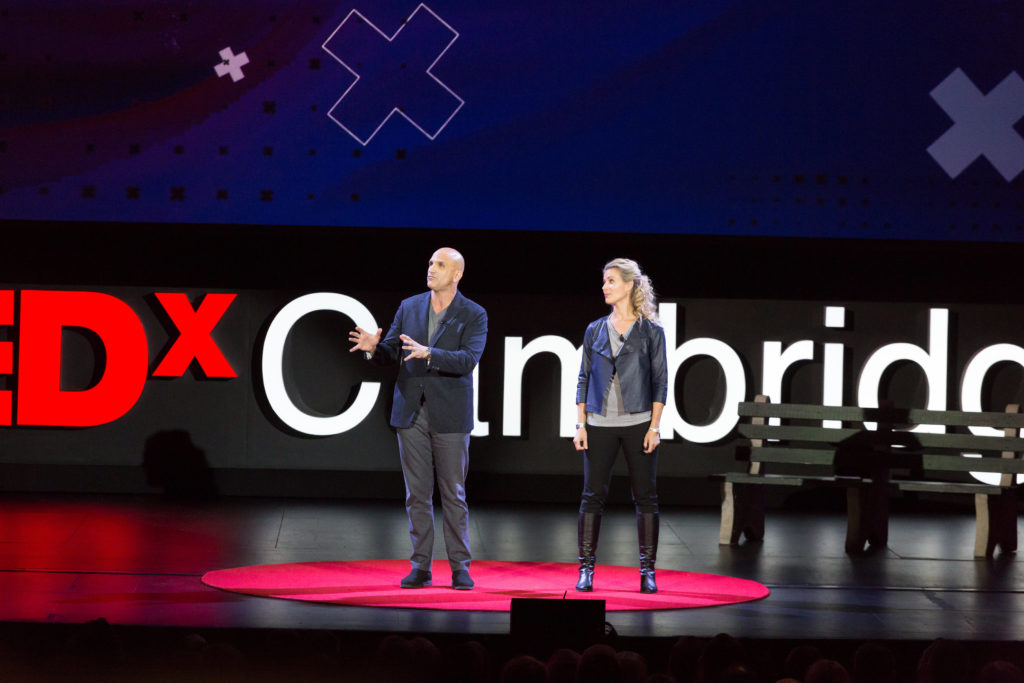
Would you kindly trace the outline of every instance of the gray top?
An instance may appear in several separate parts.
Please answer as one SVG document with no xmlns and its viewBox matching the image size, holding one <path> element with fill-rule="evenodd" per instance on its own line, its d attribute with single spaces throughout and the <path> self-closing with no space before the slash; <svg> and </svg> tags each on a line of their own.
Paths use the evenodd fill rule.
<svg viewBox="0 0 1024 683">
<path fill-rule="evenodd" d="M 613 427 L 631 426 L 649 421 L 652 415 L 650 410 L 639 413 L 629 413 L 622 410 L 622 394 L 619 376 L 615 372 L 607 390 L 604 402 L 604 412 L 600 414 L 591 412 L 587 416 L 587 424 L 592 426 Z M 609 341 L 613 357 L 617 356 L 626 340 L 636 326 L 636 321 L 622 336 L 617 332 L 609 319 L 607 323 Z"/>
<path fill-rule="evenodd" d="M 448 309 L 447 307 L 443 309 L 439 312 L 435 313 L 431 304 L 428 308 L 428 331 L 427 340 L 424 342 L 426 346 L 430 346 L 439 325 L 443 319 Z"/>
</svg>

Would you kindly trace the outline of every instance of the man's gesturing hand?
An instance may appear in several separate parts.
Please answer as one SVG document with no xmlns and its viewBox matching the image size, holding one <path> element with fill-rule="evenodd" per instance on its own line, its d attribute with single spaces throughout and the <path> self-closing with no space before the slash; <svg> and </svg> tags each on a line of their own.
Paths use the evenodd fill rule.
<svg viewBox="0 0 1024 683">
<path fill-rule="evenodd" d="M 382 331 L 379 327 L 374 335 L 357 326 L 349 335 L 349 341 L 355 345 L 348 351 L 352 352 L 357 350 L 367 352 L 372 354 L 375 350 L 379 342 Z"/>
<path fill-rule="evenodd" d="M 407 335 L 403 334 L 399 336 L 403 343 L 402 350 L 411 352 L 402 360 L 407 361 L 414 358 L 428 358 L 429 354 L 429 348 L 419 343 Z"/>
</svg>

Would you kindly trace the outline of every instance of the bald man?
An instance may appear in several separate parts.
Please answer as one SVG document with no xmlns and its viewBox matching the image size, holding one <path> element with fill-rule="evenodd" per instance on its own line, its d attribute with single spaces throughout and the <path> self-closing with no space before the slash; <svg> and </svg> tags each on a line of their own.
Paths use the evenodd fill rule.
<svg viewBox="0 0 1024 683">
<path fill-rule="evenodd" d="M 350 335 L 351 351 L 363 351 L 372 363 L 399 368 L 390 422 L 397 430 L 400 456 L 406 488 L 406 502 L 412 546 L 411 571 L 399 584 L 404 588 L 419 588 L 432 585 L 432 552 L 434 539 L 433 496 L 435 476 L 442 500 L 444 538 L 452 574 L 452 589 L 471 590 L 474 584 L 469 574 L 470 554 L 465 480 L 468 467 L 468 447 L 474 419 L 472 374 L 482 355 L 488 330 L 486 310 L 457 291 L 465 270 L 465 260 L 457 250 L 448 247 L 436 250 L 427 264 L 427 292 L 403 300 L 386 336 L 381 340 L 381 328 L 373 334 L 357 327 Z"/>
</svg>

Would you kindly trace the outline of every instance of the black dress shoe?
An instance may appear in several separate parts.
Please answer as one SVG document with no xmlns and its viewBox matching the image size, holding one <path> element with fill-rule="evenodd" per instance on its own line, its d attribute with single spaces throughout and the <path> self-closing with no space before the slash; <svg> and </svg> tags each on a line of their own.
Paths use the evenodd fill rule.
<svg viewBox="0 0 1024 683">
<path fill-rule="evenodd" d="M 472 590 L 475 585 L 467 570 L 458 570 L 453 573 L 452 580 L 452 588 L 458 590 Z"/>
<path fill-rule="evenodd" d="M 432 577 L 431 572 L 419 569 L 412 569 L 410 573 L 400 581 L 400 588 L 418 588 L 427 587 L 432 585 Z"/>
</svg>

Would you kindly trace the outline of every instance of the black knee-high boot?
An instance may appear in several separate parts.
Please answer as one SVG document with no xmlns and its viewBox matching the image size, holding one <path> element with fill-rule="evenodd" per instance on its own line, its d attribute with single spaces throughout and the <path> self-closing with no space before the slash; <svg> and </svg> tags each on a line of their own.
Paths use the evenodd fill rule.
<svg viewBox="0 0 1024 683">
<path fill-rule="evenodd" d="M 658 542 L 659 526 L 659 514 L 655 512 L 638 512 L 637 516 L 641 585 L 640 592 L 645 593 L 657 593 L 657 586 L 655 580 L 655 565 Z"/>
<path fill-rule="evenodd" d="M 579 577 L 576 587 L 576 591 L 587 592 L 593 591 L 593 577 L 601 520 L 601 514 L 589 512 L 580 512 L 578 520 L 578 549 L 580 566 L 579 571 Z"/>
</svg>

